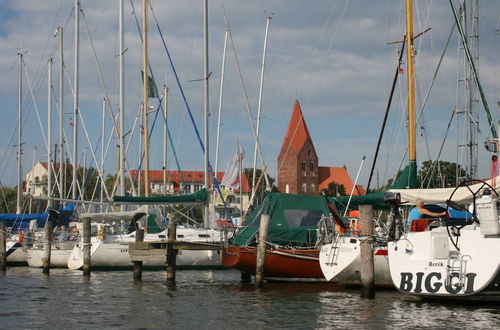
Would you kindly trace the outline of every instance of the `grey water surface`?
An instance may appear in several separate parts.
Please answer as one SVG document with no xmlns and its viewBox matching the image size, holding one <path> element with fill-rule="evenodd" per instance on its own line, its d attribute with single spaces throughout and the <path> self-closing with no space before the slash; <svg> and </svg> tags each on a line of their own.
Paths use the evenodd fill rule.
<svg viewBox="0 0 500 330">
<path fill-rule="evenodd" d="M 12 267 L 4 275 L 0 275 L 0 329 L 22 329 L 26 328 L 45 329 L 130 329 L 153 328 L 188 329 L 381 329 L 433 328 L 460 329 L 500 329 L 500 306 L 456 303 L 430 302 L 403 295 L 393 290 L 377 291 L 375 300 L 361 299 L 357 289 L 341 290 L 329 284 L 266 283 L 263 289 L 255 289 L 254 285 L 240 283 L 240 273 L 232 270 L 178 270 L 176 286 L 168 286 L 165 282 L 166 273 L 162 271 L 144 271 L 142 282 L 134 283 L 131 271 L 94 271 L 89 279 L 84 279 L 81 272 L 53 268 L 49 276 L 43 275 L 41 270 L 24 267 Z"/>
</svg>

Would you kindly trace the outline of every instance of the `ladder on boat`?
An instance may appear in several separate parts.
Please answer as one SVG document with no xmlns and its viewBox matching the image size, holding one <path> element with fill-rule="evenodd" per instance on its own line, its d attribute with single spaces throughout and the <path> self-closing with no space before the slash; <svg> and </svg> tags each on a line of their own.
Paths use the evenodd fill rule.
<svg viewBox="0 0 500 330">
<path fill-rule="evenodd" d="M 449 254 L 447 263 L 445 285 L 453 288 L 462 290 L 464 288 L 467 278 L 467 261 L 471 260 L 471 257 L 468 255 L 463 255 L 458 252 L 453 252 Z"/>
<path fill-rule="evenodd" d="M 330 246 L 330 250 L 328 253 L 328 259 L 326 264 L 329 265 L 336 265 L 337 263 L 340 247 L 342 241 L 345 237 L 344 235 L 336 234 L 332 241 L 331 245 Z"/>
</svg>

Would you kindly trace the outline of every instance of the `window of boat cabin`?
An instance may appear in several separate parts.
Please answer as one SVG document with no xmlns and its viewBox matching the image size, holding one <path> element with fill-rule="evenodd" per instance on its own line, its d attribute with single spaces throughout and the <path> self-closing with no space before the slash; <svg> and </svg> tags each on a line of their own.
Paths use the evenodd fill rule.
<svg viewBox="0 0 500 330">
<path fill-rule="evenodd" d="M 283 212 L 288 225 L 295 227 L 303 227 L 316 226 L 321 218 L 323 211 L 321 210 L 299 210 L 287 209 Z"/>
</svg>

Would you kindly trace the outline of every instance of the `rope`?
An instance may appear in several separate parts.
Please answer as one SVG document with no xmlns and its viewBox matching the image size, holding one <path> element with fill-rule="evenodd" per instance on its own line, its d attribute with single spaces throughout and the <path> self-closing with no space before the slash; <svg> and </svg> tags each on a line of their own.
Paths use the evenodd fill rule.
<svg viewBox="0 0 500 330">
<path fill-rule="evenodd" d="M 154 10 L 150 1 L 149 2 L 151 11 L 153 16 L 165 50 L 174 75 L 176 81 L 180 91 L 183 100 L 187 110 L 196 135 L 203 154 L 205 153 L 205 148 L 191 110 L 186 97 L 180 81 L 171 56 L 167 46 L 156 16 Z M 216 175 L 213 170 L 211 163 L 209 161 L 208 166 L 208 170 L 212 175 L 212 182 L 220 197 L 223 203 L 225 211 L 229 211 L 228 207 L 225 200 L 216 177 Z M 209 79 L 206 76 L 205 79 Z"/>
<path fill-rule="evenodd" d="M 181 182 L 184 187 L 184 181 L 180 165 L 171 136 L 169 128 L 167 130 L 169 139 L 171 147 L 173 151 L 174 157 Z M 132 0 L 130 2 L 138 31 L 141 40 L 142 42 L 143 38 L 140 26 Z M 158 97 L 159 101 L 159 106 L 156 111 L 157 111 L 152 127 L 151 132 L 155 125 L 157 117 L 158 111 L 159 109 L 163 110 L 162 102 L 159 96 Z M 148 66 L 151 77 L 155 82 L 152 68 L 148 59 Z M 139 166 L 139 170 L 142 166 L 142 163 L 144 158 L 144 154 L 143 153 Z M 157 94 L 159 95 L 156 83 L 154 85 Z M 153 14 L 154 17 L 154 11 Z M 166 118 L 163 119 L 166 120 Z"/>
</svg>

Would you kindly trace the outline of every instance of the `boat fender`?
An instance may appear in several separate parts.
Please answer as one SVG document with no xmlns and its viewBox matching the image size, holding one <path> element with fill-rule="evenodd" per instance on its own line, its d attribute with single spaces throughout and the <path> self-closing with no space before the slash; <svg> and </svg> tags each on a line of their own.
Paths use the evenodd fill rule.
<svg viewBox="0 0 500 330">
<path fill-rule="evenodd" d="M 24 240 L 24 232 L 20 231 L 18 235 L 19 235 L 18 243 L 22 245 Z"/>
</svg>

